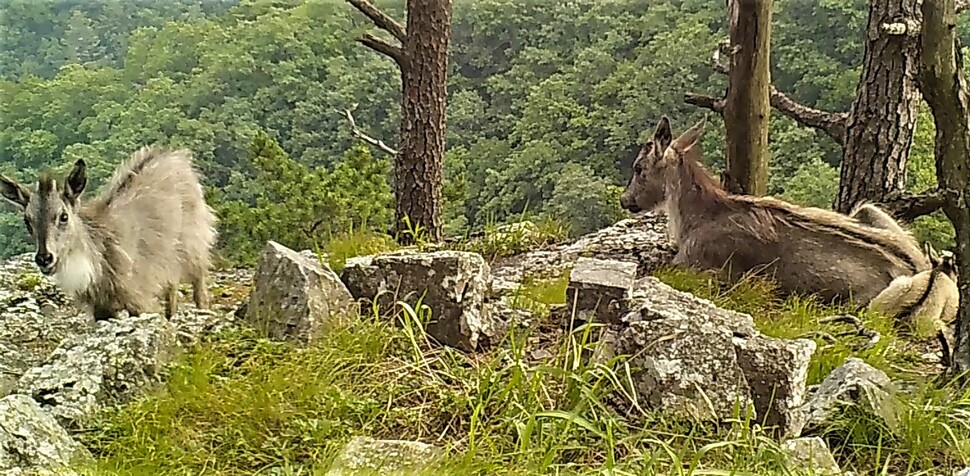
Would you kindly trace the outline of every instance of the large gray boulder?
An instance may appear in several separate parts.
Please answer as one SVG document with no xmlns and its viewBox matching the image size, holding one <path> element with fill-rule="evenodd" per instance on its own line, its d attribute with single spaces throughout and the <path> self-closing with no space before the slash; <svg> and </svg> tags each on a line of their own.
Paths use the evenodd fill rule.
<svg viewBox="0 0 970 476">
<path fill-rule="evenodd" d="M 353 298 L 336 274 L 310 252 L 299 253 L 270 240 L 263 249 L 254 279 L 254 286 L 246 309 L 245 320 L 264 333 L 268 338 L 308 343 L 324 333 L 334 316 L 356 312 Z"/>
<path fill-rule="evenodd" d="M 625 316 L 617 339 L 615 353 L 629 355 L 637 394 L 648 407 L 681 416 L 717 421 L 734 417 L 736 404 L 753 406 L 758 420 L 775 427 L 783 434 L 797 434 L 804 422 L 800 409 L 805 395 L 805 378 L 815 343 L 808 340 L 791 340 L 768 338 L 756 330 L 751 316 L 719 308 L 709 301 L 676 290 L 651 277 L 638 281 L 631 293 L 631 312 Z"/>
<path fill-rule="evenodd" d="M 501 337 L 504 327 L 485 303 L 490 274 L 489 267 L 482 257 L 476 253 L 452 251 L 421 252 L 407 250 L 392 253 L 348 259 L 341 278 L 354 297 L 369 305 L 376 301 L 382 315 L 396 315 L 400 310 L 399 301 L 413 306 L 419 300 L 432 311 L 426 329 L 429 335 L 443 344 L 467 351 L 475 351 L 488 346 Z"/>
<path fill-rule="evenodd" d="M 441 451 L 434 446 L 419 442 L 402 440 L 377 440 L 367 437 L 355 437 L 334 460 L 326 476 L 360 476 L 367 475 L 398 476 L 415 475 L 435 464 L 442 455 Z"/>
<path fill-rule="evenodd" d="M 119 318 L 100 322 L 94 331 L 65 339 L 42 365 L 29 369 L 18 381 L 15 392 L 30 396 L 40 404 L 44 411 L 56 418 L 61 425 L 69 429 L 79 428 L 103 406 L 130 401 L 160 381 L 165 367 L 175 356 L 177 349 L 176 333 L 171 323 L 160 314 L 145 314 L 131 317 L 123 313 Z"/>
<path fill-rule="evenodd" d="M 0 473 L 13 474 L 30 474 L 39 470 L 63 470 L 88 460 L 92 457 L 86 449 L 74 440 L 50 415 L 46 414 L 34 400 L 25 395 L 11 395 L 0 399 Z"/>
</svg>

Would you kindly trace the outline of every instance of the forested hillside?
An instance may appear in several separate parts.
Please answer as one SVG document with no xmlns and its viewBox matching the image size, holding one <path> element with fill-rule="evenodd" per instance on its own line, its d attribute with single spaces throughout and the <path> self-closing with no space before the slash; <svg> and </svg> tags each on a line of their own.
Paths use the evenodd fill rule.
<svg viewBox="0 0 970 476">
<path fill-rule="evenodd" d="M 347 109 L 365 133 L 394 145 L 399 127 L 400 79 L 394 64 L 353 41 L 368 25 L 348 4 L 334 0 L 292 1 L 173 0 L 165 2 L 77 1 L 41 2 L 6 0 L 0 20 L 0 98 L 0 171 L 26 181 L 48 166 L 60 171 L 79 157 L 87 161 L 96 187 L 117 162 L 141 145 L 155 143 L 188 147 L 195 152 L 219 216 L 222 254 L 235 262 L 252 262 L 262 242 L 271 238 L 300 250 L 350 230 L 387 231 L 393 216 L 388 155 L 358 142 L 344 113 Z M 623 217 L 617 200 L 639 143 L 665 113 L 679 131 L 707 112 L 682 102 L 685 92 L 720 94 L 727 83 L 709 64 L 717 42 L 727 35 L 723 1 L 583 0 L 570 1 L 468 0 L 455 3 L 449 80 L 447 158 L 445 166 L 446 232 L 455 235 L 527 214 L 563 220 L 572 233 L 584 233 Z M 773 83 L 801 103 L 833 111 L 848 110 L 859 74 L 868 4 L 860 0 L 776 0 L 771 50 Z M 769 193 L 805 204 L 830 207 L 837 189 L 839 150 L 831 138 L 772 113 Z M 909 184 L 916 191 L 933 185 L 933 125 L 924 106 L 910 160 Z M 27 250 L 21 219 L 5 206 L 0 217 L 0 252 L 7 255 Z M 723 128 L 718 122 L 705 139 L 705 158 L 715 170 L 723 159 Z M 918 223 L 919 233 L 945 246 L 951 239 L 944 221 L 930 217 Z M 387 10 L 403 18 L 403 2 L 378 2 Z"/>
</svg>

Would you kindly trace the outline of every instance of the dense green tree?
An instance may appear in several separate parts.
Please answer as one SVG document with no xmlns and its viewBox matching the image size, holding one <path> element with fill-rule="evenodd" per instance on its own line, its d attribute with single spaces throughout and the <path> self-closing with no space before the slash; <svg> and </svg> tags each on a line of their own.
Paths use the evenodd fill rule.
<svg viewBox="0 0 970 476">
<path fill-rule="evenodd" d="M 261 241 L 271 237 L 299 247 L 327 240 L 331 232 L 363 224 L 382 233 L 390 227 L 390 155 L 360 144 L 342 111 L 351 110 L 360 130 L 391 145 L 399 143 L 401 78 L 396 65 L 355 44 L 353 39 L 371 28 L 345 2 L 176 0 L 164 2 L 106 0 L 101 2 L 11 0 L 0 6 L 0 102 L 0 170 L 29 182 L 44 168 L 61 169 L 78 157 L 88 161 L 93 186 L 99 186 L 115 165 L 142 144 L 157 143 L 192 148 L 222 220 L 220 248 L 233 259 L 251 260 Z M 618 219 L 615 191 L 628 180 L 633 156 L 663 113 L 681 131 L 704 113 L 683 101 L 684 93 L 723 91 L 727 80 L 712 69 L 709 55 L 727 34 L 724 3 L 693 0 L 643 2 L 583 0 L 554 4 L 541 0 L 480 0 L 455 3 L 449 66 L 443 221 L 447 234 L 459 234 L 529 214 L 565 219 L 576 234 Z M 862 64 L 868 3 L 864 0 L 774 0 L 771 81 L 802 104 L 827 110 L 849 110 Z M 770 131 L 769 194 L 829 207 L 840 166 L 841 147 L 827 135 L 773 113 Z M 932 122 L 924 110 L 919 117 L 909 164 L 907 188 L 917 191 L 935 187 Z M 24 250 L 20 218 L 5 205 L 0 211 L 0 242 L 4 255 Z M 724 130 L 713 121 L 703 143 L 705 161 L 718 173 L 724 166 Z M 938 214 L 917 221 L 917 234 L 938 244 L 952 244 L 952 231 Z M 390 15 L 404 19 L 403 2 L 375 2 Z M 279 202 L 301 210 L 290 214 L 279 213 Z M 287 186 L 281 178 L 289 174 L 304 186 Z M 261 153 L 254 154 L 254 137 L 262 137 Z M 328 221 L 306 233 L 321 216 Z"/>
</svg>

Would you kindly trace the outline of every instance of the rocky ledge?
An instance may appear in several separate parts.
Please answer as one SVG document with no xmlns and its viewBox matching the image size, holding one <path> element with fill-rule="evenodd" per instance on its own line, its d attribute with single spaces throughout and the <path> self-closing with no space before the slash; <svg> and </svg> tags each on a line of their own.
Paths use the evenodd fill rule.
<svg viewBox="0 0 970 476">
<path fill-rule="evenodd" d="M 478 253 L 408 250 L 350 259 L 340 276 L 309 251 L 297 252 L 272 241 L 265 245 L 255 276 L 242 269 L 216 273 L 213 288 L 218 304 L 208 311 L 199 310 L 182 300 L 179 314 L 170 321 L 154 313 L 97 323 L 77 311 L 50 282 L 35 274 L 28 255 L 0 264 L 0 474 L 63 469 L 90 456 L 70 437 L 104 406 L 127 402 L 159 384 L 164 369 L 182 349 L 208 333 L 238 325 L 252 326 L 268 337 L 306 345 L 325 332 L 334 316 L 353 316 L 363 308 L 391 318 L 406 304 L 432 310 L 426 330 L 437 343 L 470 353 L 487 351 L 500 343 L 510 325 L 530 325 L 528 314 L 510 305 L 510 297 L 527 277 L 569 276 L 568 307 L 576 312 L 558 324 L 595 321 L 604 323 L 599 349 L 591 357 L 608 366 L 616 355 L 628 356 L 636 398 L 642 407 L 676 416 L 719 422 L 732 418 L 738 404 L 784 439 L 796 437 L 846 404 L 857 404 L 878 414 L 894 393 L 884 374 L 852 358 L 812 393 L 805 381 L 814 341 L 775 339 L 759 333 L 751 316 L 721 309 L 707 301 L 669 287 L 647 274 L 673 257 L 662 216 L 646 214 L 572 241 L 500 260 L 490 266 Z M 793 461 L 819 450 L 820 440 L 802 440 L 789 444 Z M 435 453 L 430 447 L 405 442 L 383 442 L 383 446 Z M 357 465 L 356 459 L 347 456 L 341 466 Z M 357 455 L 363 439 L 347 451 Z"/>
</svg>

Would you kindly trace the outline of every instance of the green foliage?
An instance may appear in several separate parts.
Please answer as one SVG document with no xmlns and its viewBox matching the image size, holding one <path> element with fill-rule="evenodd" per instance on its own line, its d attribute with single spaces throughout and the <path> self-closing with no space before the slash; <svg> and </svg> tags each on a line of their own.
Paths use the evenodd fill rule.
<svg viewBox="0 0 970 476">
<path fill-rule="evenodd" d="M 838 192 L 839 171 L 828 164 L 816 158 L 802 164 L 784 186 L 784 192 L 780 198 L 802 205 L 828 209 L 832 208 L 836 200 Z"/>
<path fill-rule="evenodd" d="M 224 256 L 250 263 L 256 243 L 282 224 L 278 206 L 266 205 L 266 221 L 251 209 L 279 192 L 264 190 L 257 177 L 268 172 L 246 161 L 256 133 L 269 135 L 294 163 L 284 168 L 306 179 L 305 186 L 339 186 L 356 175 L 340 169 L 349 150 L 359 143 L 339 111 L 351 107 L 358 124 L 371 135 L 393 145 L 399 136 L 400 75 L 395 64 L 351 41 L 368 26 L 343 2 L 264 1 L 78 2 L 34 2 L 8 1 L 0 22 L 0 35 L 9 40 L 0 56 L 0 93 L 6 108 L 0 118 L 0 153 L 4 167 L 23 177 L 82 158 L 88 162 L 93 187 L 99 185 L 122 158 L 143 144 L 156 143 L 193 149 L 214 203 L 229 224 L 220 243 Z M 600 227 L 621 217 L 616 196 L 628 178 L 633 157 L 662 114 L 670 116 L 676 130 L 683 130 L 705 113 L 682 102 L 684 92 L 721 93 L 726 80 L 709 66 L 710 53 L 725 34 L 724 6 L 696 0 L 650 4 L 585 0 L 555 6 L 543 1 L 480 0 L 455 4 L 449 87 L 444 219 L 448 235 L 515 220 L 526 210 L 564 222 L 573 236 Z M 868 8 L 863 0 L 775 1 L 772 82 L 802 104 L 834 111 L 849 109 L 858 75 Z M 772 121 L 770 193 L 806 204 L 830 206 L 840 148 L 824 135 L 774 113 Z M 913 189 L 932 185 L 932 126 L 923 110 L 909 173 Z M 368 232 L 383 233 L 385 200 L 369 200 L 382 192 L 370 190 L 349 206 L 368 209 L 345 213 L 349 224 L 366 215 Z M 27 250 L 12 211 L 0 211 L 1 254 Z M 723 167 L 723 130 L 716 120 L 703 141 L 705 159 L 715 172 Z M 944 247 L 952 244 L 952 233 L 938 215 L 918 222 L 916 234 Z M 315 223 L 289 224 L 282 239 L 304 244 L 325 240 L 326 233 L 306 232 Z M 293 218 L 319 219 L 320 205 L 313 212 L 296 211 Z M 401 15 L 401 4 L 384 5 Z"/>
<path fill-rule="evenodd" d="M 390 222 L 390 189 L 386 179 L 388 174 L 386 161 L 375 159 L 366 147 L 360 145 L 350 149 L 332 170 L 321 168 L 314 170 L 288 157 L 275 141 L 263 132 L 258 132 L 251 145 L 250 167 L 257 172 L 252 180 L 240 179 L 229 184 L 223 196 L 217 199 L 223 239 L 223 248 L 231 258 L 244 263 L 253 263 L 266 240 L 274 240 L 293 249 L 317 249 L 330 237 L 342 230 L 387 226 Z M 358 246 L 368 247 L 366 243 Z"/>
</svg>

